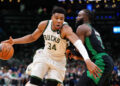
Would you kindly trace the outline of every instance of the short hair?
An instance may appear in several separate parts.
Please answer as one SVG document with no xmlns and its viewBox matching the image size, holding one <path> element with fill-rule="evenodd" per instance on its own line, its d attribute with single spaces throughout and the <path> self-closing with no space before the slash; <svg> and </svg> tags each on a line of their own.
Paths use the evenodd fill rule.
<svg viewBox="0 0 120 86">
<path fill-rule="evenodd" d="M 66 13 L 65 9 L 61 7 L 55 6 L 52 11 L 52 14 L 56 13 L 60 13 L 66 15 Z"/>
<path fill-rule="evenodd" d="M 93 12 L 87 9 L 83 9 L 83 10 L 88 17 L 90 22 L 92 22 L 94 20 L 94 16 Z"/>
</svg>

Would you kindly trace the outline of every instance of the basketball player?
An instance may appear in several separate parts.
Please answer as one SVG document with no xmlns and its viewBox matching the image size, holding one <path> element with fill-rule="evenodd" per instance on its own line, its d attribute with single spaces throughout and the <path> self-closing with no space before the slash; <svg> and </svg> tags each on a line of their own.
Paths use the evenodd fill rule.
<svg viewBox="0 0 120 86">
<path fill-rule="evenodd" d="M 110 80 L 113 68 L 113 61 L 111 57 L 106 53 L 104 49 L 105 49 L 102 43 L 102 41 L 99 33 L 95 30 L 91 24 L 93 19 L 93 13 L 91 11 L 84 9 L 80 11 L 79 11 L 76 21 L 77 30 L 76 31 L 77 36 L 81 39 L 85 46 L 87 50 L 90 57 L 91 57 L 90 59 L 102 70 L 101 74 L 102 75 L 98 74 L 99 78 L 97 76 L 96 78 L 92 75 L 94 74 L 90 74 L 88 65 L 87 64 L 88 70 L 81 76 L 79 81 L 77 85 L 78 86 L 110 86 Z M 81 59 L 78 57 L 73 57 L 76 59 Z M 77 54 L 76 56 L 78 56 Z"/>
<path fill-rule="evenodd" d="M 3 41 L 12 44 L 23 44 L 30 43 L 35 41 L 43 34 L 45 42 L 45 46 L 43 50 L 43 52 L 39 53 L 36 54 L 33 61 L 33 67 L 31 73 L 31 77 L 29 83 L 26 84 L 26 86 L 41 86 L 41 83 L 44 76 L 46 75 L 47 85 L 45 86 L 57 86 L 58 84 L 63 82 L 65 76 L 65 72 L 66 68 L 65 69 L 66 63 L 65 53 L 67 45 L 67 40 L 70 40 L 72 44 L 76 47 L 83 57 L 86 64 L 86 65 L 90 65 L 88 66 L 88 70 L 95 76 L 99 76 L 96 74 L 100 73 L 101 70 L 91 61 L 82 42 L 72 30 L 72 29 L 65 21 L 64 23 L 65 15 L 65 11 L 63 8 L 59 7 L 55 7 L 52 12 L 51 20 L 49 20 L 41 21 L 37 28 L 33 33 L 20 38 L 14 39 L 13 40 L 11 36 L 9 40 Z"/>
</svg>

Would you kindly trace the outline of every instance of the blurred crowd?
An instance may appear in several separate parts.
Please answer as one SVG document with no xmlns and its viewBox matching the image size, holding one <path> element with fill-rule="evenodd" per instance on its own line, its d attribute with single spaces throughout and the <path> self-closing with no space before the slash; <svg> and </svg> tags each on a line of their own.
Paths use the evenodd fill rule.
<svg viewBox="0 0 120 86">
<path fill-rule="evenodd" d="M 17 62 L 17 59 L 11 61 L 16 61 L 12 63 L 16 63 L 12 65 L 7 64 L 7 66 L 0 66 L 1 67 L 0 70 L 0 86 L 25 86 L 25 83 L 29 80 L 29 76 L 25 73 L 25 71 L 27 67 L 28 66 L 24 63 L 23 63 L 19 65 L 15 62 Z M 70 60 L 69 59 L 66 66 L 67 68 L 66 75 L 64 76 L 66 76 L 64 81 L 63 84 L 65 86 L 75 86 L 79 79 L 83 73 L 85 71 L 86 67 L 84 63 L 85 62 L 80 61 Z M 111 86 L 120 86 L 120 62 L 118 61 L 116 61 L 114 65 L 114 69 L 112 73 L 113 76 L 111 78 Z M 43 85 L 45 86 L 44 83 L 45 85 L 45 80 L 43 80 Z M 20 62 L 22 62 L 21 60 Z"/>
<path fill-rule="evenodd" d="M 16 66 L 8 68 L 7 66 L 1 67 L 0 72 L 0 86 L 25 86 L 25 84 L 28 80 L 28 76 L 29 77 L 26 73 L 25 75 L 25 72 L 24 72 L 26 68 L 24 65 L 24 68 L 21 64 L 21 66 L 16 67 L 18 66 Z"/>
</svg>

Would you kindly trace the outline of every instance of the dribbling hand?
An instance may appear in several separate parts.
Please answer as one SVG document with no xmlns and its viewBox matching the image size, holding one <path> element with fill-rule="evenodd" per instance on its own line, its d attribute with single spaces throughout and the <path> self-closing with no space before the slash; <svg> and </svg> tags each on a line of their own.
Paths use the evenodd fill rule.
<svg viewBox="0 0 120 86">
<path fill-rule="evenodd" d="M 9 40 L 2 41 L 1 43 L 10 43 L 8 44 L 14 45 L 14 42 L 12 37 L 10 35 Z"/>
</svg>

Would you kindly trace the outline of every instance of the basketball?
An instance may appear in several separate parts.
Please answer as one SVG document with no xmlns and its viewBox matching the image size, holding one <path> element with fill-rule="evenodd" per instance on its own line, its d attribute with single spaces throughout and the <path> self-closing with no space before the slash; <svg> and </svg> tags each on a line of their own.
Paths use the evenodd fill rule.
<svg viewBox="0 0 120 86">
<path fill-rule="evenodd" d="M 13 46 L 7 43 L 4 43 L 0 44 L 0 59 L 4 60 L 8 60 L 11 59 L 14 53 L 14 49 Z"/>
</svg>

